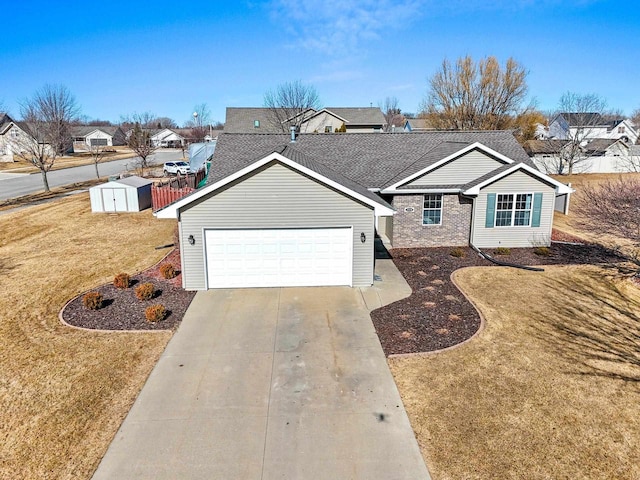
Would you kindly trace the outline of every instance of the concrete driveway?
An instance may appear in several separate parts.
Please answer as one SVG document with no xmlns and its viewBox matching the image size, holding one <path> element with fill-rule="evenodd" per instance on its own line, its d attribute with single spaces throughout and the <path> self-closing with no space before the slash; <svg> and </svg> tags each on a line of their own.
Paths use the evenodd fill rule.
<svg viewBox="0 0 640 480">
<path fill-rule="evenodd" d="M 374 287 L 360 289 L 342 287 L 217 290 L 199 292 L 113 441 L 93 479 L 339 479 L 428 479 L 427 471 L 369 315 L 369 310 L 408 295 L 410 290 L 390 260 L 380 260 L 376 270 L 382 278 Z"/>
</svg>

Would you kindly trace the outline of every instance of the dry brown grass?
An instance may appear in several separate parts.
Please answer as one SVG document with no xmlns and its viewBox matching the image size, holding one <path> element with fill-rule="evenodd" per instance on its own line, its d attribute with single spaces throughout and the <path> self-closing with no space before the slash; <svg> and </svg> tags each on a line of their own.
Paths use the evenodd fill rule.
<svg viewBox="0 0 640 480">
<path fill-rule="evenodd" d="M 58 170 L 66 168 L 88 165 L 92 165 L 93 161 L 90 153 L 78 153 L 71 156 L 66 156 L 57 158 L 51 170 Z M 11 162 L 0 162 L 0 172 L 23 173 L 38 173 L 41 171 L 29 161 L 20 157 L 16 157 L 17 161 Z M 131 150 L 125 147 L 114 147 L 117 153 L 108 153 L 100 163 L 103 163 L 135 156 Z"/>
<path fill-rule="evenodd" d="M 109 334 L 85 332 L 63 326 L 56 316 L 65 302 L 78 293 L 110 280 L 120 271 L 135 272 L 153 264 L 161 258 L 163 251 L 153 250 L 155 245 L 171 243 L 175 222 L 155 220 L 149 211 L 139 214 L 104 215 L 91 213 L 87 193 L 0 216 L 0 277 L 2 281 L 0 300 L 0 478 L 31 478 L 74 479 L 90 477 L 169 338 L 169 333 L 142 334 L 122 333 Z"/>
<path fill-rule="evenodd" d="M 600 243 L 607 246 L 612 247 L 618 246 L 629 253 L 633 250 L 632 243 L 625 239 L 611 235 L 603 235 L 589 231 L 583 227 L 584 224 L 570 206 L 580 201 L 582 187 L 586 185 L 598 185 L 604 182 L 617 180 L 623 174 L 617 173 L 601 173 L 599 174 L 580 174 L 560 176 L 561 175 L 553 175 L 551 176 L 563 183 L 571 183 L 573 188 L 576 190 L 571 199 L 568 216 L 558 212 L 554 212 L 554 218 L 553 227 L 558 230 L 575 236 L 589 242 Z M 624 173 L 625 178 L 629 178 L 640 180 L 640 173 Z"/>
<path fill-rule="evenodd" d="M 562 267 L 554 266 L 541 273 L 495 268 L 470 268 L 456 272 L 456 281 L 475 301 L 486 319 L 486 329 L 471 342 L 456 349 L 427 357 L 391 358 L 390 364 L 424 455 L 434 479 L 546 479 L 551 478 L 640 479 L 640 418 L 637 413 L 640 395 L 640 291 L 628 281 L 615 276 L 615 272 L 592 267 Z M 494 285 L 509 285 L 509 295 Z"/>
</svg>

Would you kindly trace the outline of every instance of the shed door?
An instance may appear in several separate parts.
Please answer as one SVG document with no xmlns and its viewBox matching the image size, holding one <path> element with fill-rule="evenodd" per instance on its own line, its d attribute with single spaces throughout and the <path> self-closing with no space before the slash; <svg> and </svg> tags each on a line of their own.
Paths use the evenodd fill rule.
<svg viewBox="0 0 640 480">
<path fill-rule="evenodd" d="M 128 211 L 127 208 L 126 189 L 120 188 L 115 188 L 111 189 L 107 188 L 102 188 L 102 194 L 104 209 L 104 211 L 109 212 L 124 212 Z"/>
<path fill-rule="evenodd" d="M 352 228 L 338 228 L 278 229 L 205 230 L 208 288 L 267 287 L 348 285 L 352 285 Z"/>
</svg>

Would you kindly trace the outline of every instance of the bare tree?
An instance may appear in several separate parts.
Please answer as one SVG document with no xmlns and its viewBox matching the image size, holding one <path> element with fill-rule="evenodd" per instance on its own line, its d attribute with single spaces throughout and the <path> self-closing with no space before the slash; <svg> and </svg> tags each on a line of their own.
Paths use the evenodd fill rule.
<svg viewBox="0 0 640 480">
<path fill-rule="evenodd" d="M 20 111 L 23 121 L 16 136 L 9 139 L 14 151 L 18 152 L 40 170 L 45 191 L 50 191 L 47 174 L 53 166 L 57 157 L 65 153 L 72 146 L 72 138 L 69 127 L 71 123 L 78 115 L 80 110 L 75 98 L 66 86 L 58 85 L 45 85 L 30 98 L 23 100 L 20 104 Z"/>
<path fill-rule="evenodd" d="M 382 112 L 385 118 L 386 124 L 386 131 L 391 131 L 393 126 L 398 127 L 403 126 L 405 119 L 401 112 L 398 99 L 395 97 L 386 97 L 384 101 L 379 103 L 378 105 Z"/>
<path fill-rule="evenodd" d="M 640 108 L 636 108 L 632 113 L 630 117 L 630 118 L 636 129 L 640 129 Z"/>
<path fill-rule="evenodd" d="M 314 86 L 304 84 L 299 80 L 292 82 L 287 82 L 279 85 L 274 89 L 267 91 L 264 96 L 264 106 L 269 109 L 270 121 L 274 128 L 286 133 L 292 125 L 299 130 L 306 119 L 305 113 L 310 109 L 316 110 L 320 108 L 320 103 L 319 96 Z"/>
<path fill-rule="evenodd" d="M 172 119 L 168 117 L 156 117 L 154 120 L 155 126 L 154 124 L 154 128 L 163 129 L 163 128 L 167 128 L 171 129 L 173 128 L 177 128 L 177 123 Z"/>
<path fill-rule="evenodd" d="M 620 152 L 622 153 L 618 159 L 618 167 L 620 171 L 627 172 L 631 172 L 640 173 L 640 145 L 626 145 L 626 152 Z"/>
<path fill-rule="evenodd" d="M 437 128 L 461 130 L 482 129 L 502 129 L 511 127 L 512 119 L 523 110 L 522 106 L 527 94 L 528 89 L 526 81 L 527 73 L 523 66 L 510 57 L 502 69 L 496 57 L 490 56 L 476 63 L 469 55 L 458 59 L 455 65 L 445 59 L 440 70 L 430 78 L 428 95 L 423 107 L 423 113 L 429 114 L 430 118 L 438 122 Z"/>
<path fill-rule="evenodd" d="M 530 109 L 528 108 L 513 119 L 516 139 L 522 144 L 530 140 L 534 139 L 538 125 L 546 125 L 547 120 L 543 113 L 535 109 Z"/>
<path fill-rule="evenodd" d="M 98 164 L 102 162 L 106 157 L 107 152 L 105 150 L 105 146 L 91 143 L 88 147 L 95 169 L 96 175 L 99 180 L 100 176 L 98 167 Z"/>
<path fill-rule="evenodd" d="M 617 180 L 608 180 L 599 184 L 586 184 L 582 186 L 579 198 L 574 202 L 573 211 L 579 220 L 574 221 L 583 228 L 604 238 L 608 238 L 612 235 L 628 240 L 632 245 L 634 251 L 625 251 L 639 264 L 640 256 L 637 251 L 640 246 L 640 181 L 636 178 L 621 175 Z"/>
<path fill-rule="evenodd" d="M 549 127 L 550 141 L 557 140 L 565 140 L 563 147 L 552 159 L 555 163 L 552 170 L 557 174 L 569 174 L 578 173 L 587 169 L 589 160 L 588 149 L 584 148 L 588 138 L 595 138 L 595 130 L 597 126 L 602 126 L 605 121 L 604 117 L 606 106 L 606 101 L 596 94 L 579 94 L 572 92 L 566 92 L 561 97 L 556 111 L 552 118 Z"/>
<path fill-rule="evenodd" d="M 139 123 L 136 123 L 133 128 L 128 140 L 128 145 L 138 157 L 135 162 L 137 167 L 141 170 L 141 176 L 144 176 L 145 169 L 149 167 L 150 158 L 154 154 L 158 147 L 153 142 L 151 139 L 151 132 L 147 129 L 143 129 Z"/>
<path fill-rule="evenodd" d="M 134 127 L 136 123 L 140 125 L 140 127 L 144 129 L 147 128 L 158 128 L 158 124 L 160 119 L 154 113 L 148 112 L 136 113 L 129 115 L 120 115 L 120 125 L 125 131 Z"/>
<path fill-rule="evenodd" d="M 211 113 L 206 103 L 202 103 L 194 106 L 192 117 L 193 118 L 184 123 L 186 128 L 191 128 L 191 136 L 194 141 L 199 142 L 203 141 L 211 125 Z"/>
</svg>

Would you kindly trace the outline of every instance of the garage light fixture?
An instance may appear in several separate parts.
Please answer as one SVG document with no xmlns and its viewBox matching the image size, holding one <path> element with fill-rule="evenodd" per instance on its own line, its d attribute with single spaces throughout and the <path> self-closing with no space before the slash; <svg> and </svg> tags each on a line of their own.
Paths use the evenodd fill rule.
<svg viewBox="0 0 640 480">
<path fill-rule="evenodd" d="M 364 232 L 361 232 L 360 237 L 361 242 L 364 243 L 366 242 L 366 236 Z"/>
<path fill-rule="evenodd" d="M 193 235 L 189 235 L 188 240 L 189 244 L 191 245 L 195 245 L 195 239 Z"/>
</svg>

